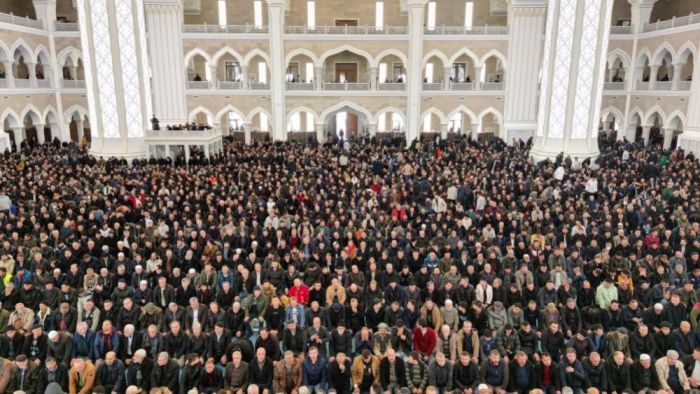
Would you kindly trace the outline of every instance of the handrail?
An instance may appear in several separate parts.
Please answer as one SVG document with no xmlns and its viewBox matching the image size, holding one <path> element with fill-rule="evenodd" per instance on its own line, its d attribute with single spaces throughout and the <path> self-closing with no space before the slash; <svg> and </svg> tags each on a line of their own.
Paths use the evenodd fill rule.
<svg viewBox="0 0 700 394">
<path fill-rule="evenodd" d="M 314 34 L 319 35 L 323 34 L 364 35 L 403 35 L 408 34 L 408 28 L 404 26 L 385 26 L 381 28 L 370 26 L 316 26 L 312 27 L 304 26 L 287 26 L 285 29 L 285 33 L 290 34 Z"/>
<path fill-rule="evenodd" d="M 201 24 L 197 25 L 187 24 L 183 26 L 183 33 L 207 33 L 230 34 L 239 34 L 243 33 L 254 34 L 259 34 L 268 33 L 268 26 L 242 25 L 217 25 Z"/>
<path fill-rule="evenodd" d="M 613 34 L 631 34 L 632 32 L 632 26 L 628 25 L 626 26 L 611 26 L 610 33 Z"/>
<path fill-rule="evenodd" d="M 604 90 L 624 90 L 625 86 L 625 82 L 604 82 Z"/>
<path fill-rule="evenodd" d="M 79 29 L 79 24 L 76 22 L 56 22 L 56 30 L 59 31 L 78 31 Z"/>
<path fill-rule="evenodd" d="M 403 83 L 380 83 L 376 86 L 378 86 L 378 90 L 387 91 L 401 91 L 405 90 L 407 84 Z"/>
<path fill-rule="evenodd" d="M 65 88 L 83 89 L 86 87 L 85 82 L 84 80 L 62 80 L 62 87 Z"/>
<path fill-rule="evenodd" d="M 314 90 L 315 86 L 315 84 L 314 83 L 306 82 L 291 82 L 287 81 L 286 86 L 287 90 L 293 91 L 306 90 Z"/>
<path fill-rule="evenodd" d="M 501 35 L 508 34 L 509 30 L 508 26 L 475 26 L 471 27 L 451 26 L 437 26 L 433 28 L 426 27 L 423 32 L 427 35 L 485 35 L 496 34 Z"/>
<path fill-rule="evenodd" d="M 163 129 L 155 131 L 156 130 L 146 130 L 145 137 L 148 138 L 184 138 L 196 140 L 198 139 L 214 137 L 222 135 L 222 131 L 220 127 L 214 127 L 204 130 L 163 130 Z"/>
<path fill-rule="evenodd" d="M 369 90 L 369 83 L 355 82 L 323 82 L 323 90 L 336 91 L 358 91 Z"/>
<path fill-rule="evenodd" d="M 43 26 L 41 21 L 35 19 L 31 19 L 27 17 L 18 17 L 11 13 L 7 14 L 8 13 L 0 13 L 0 22 L 4 22 L 17 25 L 35 28 L 42 29 Z"/>
<path fill-rule="evenodd" d="M 682 17 L 673 17 L 672 19 L 664 20 L 657 20 L 656 22 L 645 24 L 643 28 L 643 32 L 649 32 L 673 28 L 675 27 L 684 26 L 692 24 L 700 23 L 700 14 L 692 14 Z"/>
</svg>

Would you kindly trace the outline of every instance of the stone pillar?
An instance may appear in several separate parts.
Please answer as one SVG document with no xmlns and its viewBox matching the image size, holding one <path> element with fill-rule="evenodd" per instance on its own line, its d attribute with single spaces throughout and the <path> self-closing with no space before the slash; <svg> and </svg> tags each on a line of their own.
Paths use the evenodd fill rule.
<svg viewBox="0 0 700 394">
<path fill-rule="evenodd" d="M 210 149 L 209 144 L 205 144 L 204 147 L 204 153 L 207 158 L 210 158 Z"/>
<path fill-rule="evenodd" d="M 170 146 L 171 145 L 167 144 L 165 146 L 165 157 L 168 158 L 172 158 L 171 155 L 171 151 Z"/>
<path fill-rule="evenodd" d="M 75 66 L 69 66 L 68 69 L 70 78 L 74 81 L 77 80 L 77 67 Z"/>
<path fill-rule="evenodd" d="M 531 154 L 536 161 L 555 157 L 561 152 L 580 161 L 600 155 L 597 142 L 605 67 L 610 30 L 613 0 L 603 0 L 582 2 L 575 0 L 550 0 L 547 12 L 547 23 L 543 57 L 543 68 L 540 86 L 540 98 L 537 129 Z"/>
<path fill-rule="evenodd" d="M 324 76 L 324 67 L 322 66 L 316 66 L 315 69 L 314 82 L 315 80 L 315 89 L 320 91 L 322 88 Z"/>
<path fill-rule="evenodd" d="M 478 140 L 478 136 L 481 131 L 481 123 L 472 123 L 471 126 L 469 137 L 469 139 L 474 140 L 474 141 Z"/>
<path fill-rule="evenodd" d="M 272 117 L 271 122 L 272 130 L 271 134 L 273 141 L 287 141 L 286 125 L 285 96 L 285 81 L 284 77 L 285 73 L 283 36 L 284 30 L 285 9 L 286 3 L 284 0 L 267 0 L 270 56 L 271 61 L 270 70 L 271 107 Z"/>
<path fill-rule="evenodd" d="M 480 90 L 483 82 L 487 82 L 484 80 L 482 80 L 482 70 L 484 66 L 482 66 L 478 65 L 474 67 L 474 74 L 475 74 L 473 79 L 474 85 L 474 90 Z M 485 75 L 484 78 L 485 80 Z"/>
<path fill-rule="evenodd" d="M 49 30 L 54 30 L 55 24 L 57 18 L 56 13 L 56 0 L 33 0 L 33 3 L 37 19 L 41 21 L 44 29 Z"/>
<path fill-rule="evenodd" d="M 651 126 L 643 126 L 642 129 L 642 137 L 644 142 L 644 146 L 648 146 L 650 141 L 650 134 Z"/>
<path fill-rule="evenodd" d="M 207 63 L 206 67 L 208 67 L 210 77 L 208 81 L 209 83 L 209 87 L 214 89 L 218 89 L 218 83 L 217 64 L 213 64 Z"/>
<path fill-rule="evenodd" d="M 693 69 L 692 81 L 690 93 L 690 97 L 688 101 L 688 108 L 686 116 L 687 121 L 684 125 L 683 133 L 679 135 L 677 146 L 687 152 L 693 152 L 696 157 L 700 156 L 700 67 L 696 65 Z"/>
<path fill-rule="evenodd" d="M 632 125 L 627 128 L 626 139 L 630 142 L 634 143 L 636 138 L 637 125 Z"/>
<path fill-rule="evenodd" d="M 663 149 L 666 150 L 671 148 L 672 141 L 675 130 L 671 129 L 668 129 L 664 128 L 663 130 L 662 128 L 663 136 Z"/>
<path fill-rule="evenodd" d="M 428 0 L 407 0 L 408 15 L 409 42 L 407 72 L 407 113 L 406 136 L 407 146 L 420 135 L 420 125 L 422 78 L 420 70 L 422 70 L 423 48 L 423 33 L 425 6 Z"/>
<path fill-rule="evenodd" d="M 184 145 L 184 149 L 186 165 L 189 165 L 190 155 L 190 146 L 188 145 Z"/>
<path fill-rule="evenodd" d="M 376 122 L 372 123 L 369 123 L 368 126 L 368 130 L 370 138 L 375 137 L 377 133 L 378 126 Z"/>
<path fill-rule="evenodd" d="M 36 130 L 37 140 L 40 145 L 44 144 L 45 140 L 45 136 L 44 132 L 45 126 L 44 124 L 35 124 L 34 126 Z"/>
<path fill-rule="evenodd" d="M 443 68 L 443 90 L 447 91 L 451 89 L 450 82 L 450 75 L 452 67 L 448 66 Z M 435 83 L 434 77 L 433 75 L 433 80 Z"/>
<path fill-rule="evenodd" d="M 246 91 L 249 87 L 249 77 L 248 73 L 249 69 L 248 66 L 241 66 L 241 88 Z"/>
<path fill-rule="evenodd" d="M 631 6 L 631 17 L 632 31 L 637 34 L 643 30 L 643 25 L 650 22 L 651 13 L 653 8 L 654 4 L 657 0 L 628 0 Z"/>
<path fill-rule="evenodd" d="M 22 143 L 25 139 L 25 131 L 23 127 L 13 127 L 12 130 L 14 135 L 14 139 L 17 151 L 19 151 Z"/>
<path fill-rule="evenodd" d="M 50 132 L 51 136 L 50 137 L 50 141 L 48 142 L 53 142 L 54 137 L 55 138 L 59 138 L 60 141 L 61 137 L 61 131 L 58 123 L 51 123 L 49 124 Z"/>
<path fill-rule="evenodd" d="M 25 63 L 27 67 L 29 76 L 30 83 L 33 88 L 37 87 L 36 67 L 36 63 Z"/>
<path fill-rule="evenodd" d="M 8 88 L 13 88 L 15 87 L 14 66 L 14 62 L 10 60 L 5 60 L 7 61 L 3 61 L 3 65 Z"/>
<path fill-rule="evenodd" d="M 544 31 L 547 0 L 511 0 L 508 17 L 509 31 L 509 52 L 507 69 L 511 71 L 505 85 L 504 120 L 502 137 L 510 144 L 510 138 L 512 134 L 534 136 L 537 125 L 537 90 L 539 82 L 540 68 L 542 53 L 542 33 Z"/>
<path fill-rule="evenodd" d="M 325 124 L 321 122 L 317 122 L 316 124 L 315 122 L 315 130 L 317 142 L 322 145 L 325 141 Z"/>
<path fill-rule="evenodd" d="M 615 75 L 615 71 L 612 64 L 608 68 L 608 75 L 607 82 L 613 82 L 613 81 Z"/>
<path fill-rule="evenodd" d="M 658 65 L 652 65 L 650 68 L 649 86 L 649 90 L 654 90 L 656 86 L 656 84 L 658 77 L 658 71 L 660 66 Z"/>
<path fill-rule="evenodd" d="M 144 6 L 148 28 L 148 48 L 150 56 L 151 74 L 153 85 L 153 114 L 146 114 L 150 116 L 155 115 L 164 124 L 177 124 L 185 122 L 187 118 L 186 88 L 184 57 L 180 38 L 182 33 L 183 19 L 182 1 L 178 0 L 144 0 Z"/>
<path fill-rule="evenodd" d="M 146 157 L 147 153 L 143 137 L 146 129 L 150 127 L 150 119 L 153 114 L 148 60 L 146 42 L 146 28 L 143 7 L 143 0 L 110 1 L 106 0 L 77 0 L 83 61 L 90 114 L 90 122 L 92 137 L 90 153 L 98 157 L 109 157 L 114 156 L 129 159 Z M 176 37 L 170 37 L 176 43 Z"/>
<path fill-rule="evenodd" d="M 440 135 L 442 140 L 447 140 L 448 136 L 448 128 L 449 124 L 447 123 L 441 123 L 440 126 Z"/>
<path fill-rule="evenodd" d="M 82 117 L 80 119 L 76 121 L 77 135 L 79 144 L 81 142 L 83 138 L 85 133 L 84 126 L 84 121 Z"/>
<path fill-rule="evenodd" d="M 247 146 L 252 144 L 252 124 L 248 123 L 247 122 L 244 126 L 244 142 Z"/>
<path fill-rule="evenodd" d="M 672 88 L 672 90 L 678 90 L 682 72 L 683 64 L 679 63 L 674 63 L 673 66 Z"/>
<path fill-rule="evenodd" d="M 373 66 L 369 68 L 369 78 L 370 90 L 378 90 L 378 84 L 380 83 L 378 80 L 378 68 Z"/>
</svg>

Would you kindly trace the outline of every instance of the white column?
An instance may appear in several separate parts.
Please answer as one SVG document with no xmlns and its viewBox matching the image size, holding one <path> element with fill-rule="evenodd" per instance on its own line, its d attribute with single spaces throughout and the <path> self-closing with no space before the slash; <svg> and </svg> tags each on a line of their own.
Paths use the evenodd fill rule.
<svg viewBox="0 0 700 394">
<path fill-rule="evenodd" d="M 649 86 L 649 90 L 654 90 L 655 88 L 658 76 L 659 65 L 652 65 L 650 68 Z"/>
<path fill-rule="evenodd" d="M 481 123 L 473 123 L 472 122 L 469 136 L 469 139 L 476 141 L 481 130 Z"/>
<path fill-rule="evenodd" d="M 663 149 L 666 150 L 671 148 L 672 141 L 674 133 L 674 129 L 668 129 L 664 128 L 663 130 L 662 128 L 663 136 Z"/>
<path fill-rule="evenodd" d="M 448 66 L 443 68 L 443 90 L 450 90 L 450 75 L 452 67 Z"/>
<path fill-rule="evenodd" d="M 218 75 L 217 73 L 218 65 L 216 64 L 207 63 L 206 67 L 208 67 L 210 76 L 209 83 L 210 88 L 214 89 L 218 89 Z"/>
<path fill-rule="evenodd" d="M 49 142 L 53 142 L 54 137 L 55 138 L 61 138 L 61 133 L 60 129 L 59 124 L 55 123 L 50 123 L 49 126 L 51 135 L 50 139 L 51 138 Z"/>
<path fill-rule="evenodd" d="M 315 130 L 317 142 L 322 145 L 325 141 L 325 124 L 322 122 L 318 122 L 316 123 L 315 124 Z"/>
<path fill-rule="evenodd" d="M 679 63 L 674 63 L 673 66 L 672 88 L 672 90 L 678 90 L 680 79 L 681 81 L 681 76 L 682 72 L 683 64 Z"/>
<path fill-rule="evenodd" d="M 56 19 L 56 6 L 57 0 L 33 0 L 33 3 L 37 19 L 41 21 L 44 29 L 49 30 L 54 30 Z"/>
<path fill-rule="evenodd" d="M 534 136 L 537 125 L 537 91 L 539 80 L 545 22 L 547 0 L 511 0 L 508 14 L 509 36 L 507 68 L 510 72 L 505 82 L 504 122 L 501 138 L 510 143 L 513 133 L 522 136 Z"/>
<path fill-rule="evenodd" d="M 14 62 L 11 60 L 5 60 L 7 61 L 3 61 L 3 65 L 5 74 L 5 78 L 7 82 L 8 88 L 14 88 L 15 84 L 14 69 Z"/>
<path fill-rule="evenodd" d="M 76 121 L 78 143 L 80 143 L 85 135 L 84 125 L 84 121 L 82 117 L 80 119 Z"/>
<path fill-rule="evenodd" d="M 190 147 L 189 145 L 185 145 L 184 148 L 185 153 L 185 157 L 186 165 L 189 165 L 190 155 Z"/>
<path fill-rule="evenodd" d="M 634 143 L 636 138 L 637 125 L 629 125 L 627 129 L 626 138 L 628 141 Z"/>
<path fill-rule="evenodd" d="M 378 82 L 379 84 L 378 77 L 378 71 L 377 67 L 370 67 L 369 70 L 369 77 L 370 89 L 373 90 L 378 90 Z"/>
<path fill-rule="evenodd" d="M 690 93 L 690 97 L 688 101 L 687 122 L 684 126 L 683 133 L 678 136 L 678 147 L 688 152 L 692 152 L 696 157 L 700 156 L 700 67 L 696 61 L 696 65 L 693 69 L 692 81 Z"/>
<path fill-rule="evenodd" d="M 650 134 L 651 126 L 643 126 L 642 129 L 642 137 L 644 142 L 644 146 L 648 146 L 650 141 Z"/>
<path fill-rule="evenodd" d="M 376 136 L 378 127 L 376 122 L 372 122 L 374 123 L 369 123 L 368 128 L 368 130 L 370 138 L 374 137 Z"/>
<path fill-rule="evenodd" d="M 407 147 L 414 140 L 420 136 L 420 112 L 422 80 L 423 36 L 423 23 L 425 10 L 425 6 L 428 0 L 407 0 L 408 13 L 409 43 L 407 73 L 407 114 L 406 135 Z"/>
<path fill-rule="evenodd" d="M 654 4 L 657 0 L 628 0 L 631 6 L 631 20 L 632 28 L 634 33 L 638 33 L 642 31 L 643 25 L 650 22 L 651 13 L 653 8 Z"/>
<path fill-rule="evenodd" d="M 241 69 L 241 87 L 243 90 L 247 90 L 249 86 L 249 78 L 248 73 L 249 69 L 248 66 L 243 66 L 242 64 Z"/>
<path fill-rule="evenodd" d="M 68 69 L 71 80 L 77 80 L 77 67 L 75 66 L 69 66 Z"/>
<path fill-rule="evenodd" d="M 36 64 L 34 63 L 25 63 L 27 67 L 30 81 L 31 87 L 37 87 L 36 68 Z"/>
<path fill-rule="evenodd" d="M 271 134 L 274 141 L 287 141 L 285 103 L 285 82 L 284 77 L 285 73 L 284 54 L 283 37 L 285 10 L 286 0 L 267 0 L 269 36 L 270 38 L 270 57 L 271 61 L 270 70 L 271 107 L 272 117 L 271 122 L 272 132 Z"/>
<path fill-rule="evenodd" d="M 531 154 L 536 161 L 555 157 L 561 152 L 580 161 L 599 154 L 597 142 L 601 103 L 613 0 L 550 0 L 547 13 L 547 23 L 543 57 L 543 67 L 537 129 L 533 148 Z"/>
<path fill-rule="evenodd" d="M 37 139 L 37 140 L 40 145 L 44 144 L 45 140 L 44 130 L 45 126 L 44 124 L 35 124 L 34 126 L 36 131 Z"/>
<path fill-rule="evenodd" d="M 248 123 L 247 122 L 244 126 L 244 142 L 247 146 L 252 144 L 252 124 Z"/>
<path fill-rule="evenodd" d="M 316 66 L 315 69 L 314 82 L 315 80 L 315 89 L 320 91 L 321 89 L 322 91 L 322 87 L 324 76 L 324 67 L 322 66 Z"/>
<path fill-rule="evenodd" d="M 186 89 L 184 57 L 181 41 L 183 14 L 182 4 L 181 0 L 144 0 L 144 6 L 148 28 L 148 46 L 154 95 L 153 100 L 153 114 L 146 114 L 150 117 L 154 114 L 160 121 L 162 125 L 184 123 L 187 119 Z"/>
<path fill-rule="evenodd" d="M 24 135 L 24 128 L 22 127 L 13 127 L 12 130 L 14 135 L 14 139 L 17 151 L 19 151 L 21 147 L 21 145 L 25 138 Z"/>
<path fill-rule="evenodd" d="M 441 123 L 440 126 L 440 133 L 441 139 L 446 140 L 448 137 L 448 123 Z"/>
<path fill-rule="evenodd" d="M 473 78 L 474 86 L 474 90 L 480 90 L 481 88 L 482 83 L 486 81 L 482 81 L 482 70 L 485 65 L 475 65 L 474 70 L 474 74 L 475 74 Z"/>
<path fill-rule="evenodd" d="M 145 29 L 145 18 L 143 8 L 143 0 L 125 0 L 116 2 L 105 0 L 76 0 L 79 15 L 81 44 L 86 80 L 92 137 L 90 153 L 98 157 L 108 157 L 115 156 L 129 159 L 146 157 L 147 153 L 143 137 L 146 129 L 150 127 L 150 118 L 153 114 Z M 170 37 L 175 41 L 179 41 L 179 37 Z"/>
</svg>

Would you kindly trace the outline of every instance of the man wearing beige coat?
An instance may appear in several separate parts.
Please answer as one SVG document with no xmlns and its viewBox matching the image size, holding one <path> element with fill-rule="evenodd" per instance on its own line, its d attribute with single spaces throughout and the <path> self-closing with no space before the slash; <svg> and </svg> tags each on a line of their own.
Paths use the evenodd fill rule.
<svg viewBox="0 0 700 394">
<path fill-rule="evenodd" d="M 674 350 L 668 350 L 666 356 L 656 361 L 655 365 L 660 384 L 662 389 L 667 391 L 671 391 L 676 394 L 681 394 L 686 390 L 690 390 L 690 384 L 684 369 L 682 362 L 678 360 L 678 352 Z"/>
</svg>

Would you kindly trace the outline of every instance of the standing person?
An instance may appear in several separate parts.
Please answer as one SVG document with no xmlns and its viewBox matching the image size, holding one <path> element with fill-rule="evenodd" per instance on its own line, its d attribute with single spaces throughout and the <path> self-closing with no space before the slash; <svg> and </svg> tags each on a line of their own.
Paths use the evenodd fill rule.
<svg viewBox="0 0 700 394">
<path fill-rule="evenodd" d="M 658 359 L 655 364 L 656 371 L 658 376 L 660 385 L 662 390 L 671 391 L 675 394 L 681 394 L 686 390 L 690 390 L 690 384 L 684 369 L 682 362 L 678 360 L 678 352 L 674 350 L 668 350 L 665 357 Z"/>
<path fill-rule="evenodd" d="M 328 390 L 334 389 L 337 394 L 349 394 L 353 393 L 351 379 L 351 366 L 350 362 L 346 357 L 345 353 L 341 352 L 336 354 L 334 361 L 329 364 L 328 373 Z"/>
<path fill-rule="evenodd" d="M 69 394 L 86 394 L 91 393 L 95 383 L 96 377 L 96 369 L 92 362 L 82 359 L 75 359 L 69 374 Z"/>
</svg>

